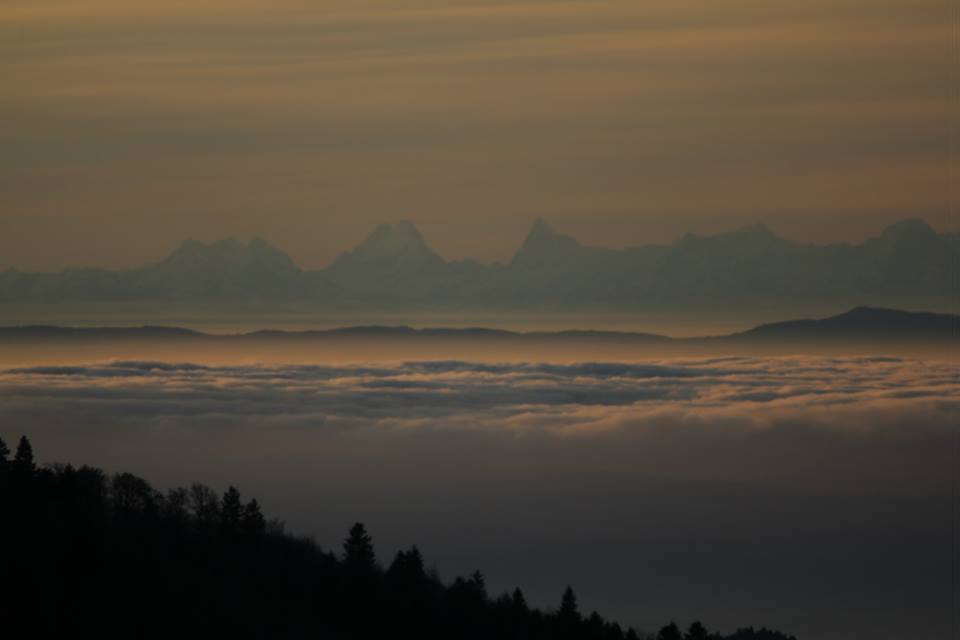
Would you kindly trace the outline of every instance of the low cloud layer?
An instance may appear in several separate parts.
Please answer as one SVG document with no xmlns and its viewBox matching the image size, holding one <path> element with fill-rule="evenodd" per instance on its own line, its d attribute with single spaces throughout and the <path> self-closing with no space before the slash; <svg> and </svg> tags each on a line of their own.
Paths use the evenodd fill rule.
<svg viewBox="0 0 960 640">
<path fill-rule="evenodd" d="M 938 412 L 954 407 L 960 392 L 957 369 L 954 365 L 881 357 L 841 358 L 727 358 L 663 361 L 646 364 L 604 363 L 550 364 L 513 363 L 495 364 L 458 361 L 435 361 L 361 365 L 216 366 L 146 361 L 117 361 L 84 365 L 13 368 L 0 372 L 0 391 L 22 404 L 30 400 L 70 402 L 145 402 L 153 415 L 233 414 L 244 417 L 294 415 L 319 426 L 333 421 L 376 420 L 387 426 L 430 426 L 431 420 L 455 418 L 476 428 L 545 429 L 573 432 L 611 424 L 612 416 L 642 418 L 673 411 L 701 419 L 730 417 L 740 411 L 754 425 L 763 427 L 772 408 L 780 412 L 921 403 Z"/>
<path fill-rule="evenodd" d="M 5 399 L 0 413 L 9 421 L 52 425 L 59 432 L 75 433 L 77 423 L 107 431 L 122 427 L 128 436 L 139 429 L 228 430 L 238 439 L 252 433 L 284 439 L 353 442 L 359 452 L 375 450 L 385 442 L 412 444 L 439 434 L 448 441 L 496 443 L 509 456 L 549 451 L 550 464 L 595 465 L 606 470 L 642 463 L 650 474 L 758 481 L 776 480 L 828 488 L 847 485 L 923 492 L 942 489 L 952 421 L 956 418 L 960 386 L 955 365 L 882 357 L 840 358 L 733 358 L 667 360 L 642 364 L 600 363 L 559 364 L 531 363 L 491 364 L 457 361 L 355 365 L 221 366 L 124 360 L 78 366 L 44 366 L 10 369 L 0 374 L 0 393 Z M 864 454 L 872 459 L 866 466 L 854 462 Z"/>
<path fill-rule="evenodd" d="M 9 441 L 26 432 L 42 461 L 85 463 L 139 473 L 161 488 L 199 480 L 220 489 L 234 483 L 299 532 L 313 534 L 325 547 L 338 549 L 345 528 L 358 519 L 369 524 L 384 561 L 399 547 L 417 543 L 448 577 L 482 568 L 494 592 L 521 585 L 533 603 L 555 605 L 558 585 L 574 584 L 582 604 L 641 627 L 700 618 L 713 629 L 748 623 L 782 628 L 808 639 L 944 637 L 949 628 L 950 492 L 956 481 L 958 381 L 957 365 L 905 359 L 797 357 L 682 359 L 635 364 L 492 364 L 452 361 L 351 365 L 221 366 L 132 361 L 9 369 L 0 372 L 0 434 Z"/>
</svg>

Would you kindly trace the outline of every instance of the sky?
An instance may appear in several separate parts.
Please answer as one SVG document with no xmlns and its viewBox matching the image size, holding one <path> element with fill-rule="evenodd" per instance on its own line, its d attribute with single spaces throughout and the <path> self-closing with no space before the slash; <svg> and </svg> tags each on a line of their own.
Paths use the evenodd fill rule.
<svg viewBox="0 0 960 640">
<path fill-rule="evenodd" d="M 617 247 L 674 241 L 686 232 L 717 233 L 760 222 L 787 239 L 804 242 L 862 241 L 898 219 L 921 217 L 939 231 L 959 231 L 956 183 L 960 9 L 954 0 L 389 0 L 2 0 L 0 12 L 0 267 L 50 272 L 70 266 L 128 267 L 159 260 L 186 239 L 262 236 L 305 269 L 322 268 L 381 224 L 410 219 L 444 258 L 507 261 L 537 217 L 586 244 Z M 233 482 L 300 533 L 333 549 L 350 523 L 365 519 L 384 554 L 416 542 L 448 577 L 481 568 L 494 591 L 521 586 L 537 606 L 554 605 L 564 585 L 574 584 L 583 607 L 646 628 L 670 618 L 731 630 L 736 623 L 777 626 L 808 640 L 942 638 L 950 626 L 950 492 L 956 484 L 960 384 L 955 363 L 854 353 L 671 358 L 594 350 L 574 362 L 538 362 L 517 348 L 510 358 L 421 355 L 410 363 L 369 343 L 339 359 L 332 350 L 279 363 L 244 348 L 221 360 L 166 350 L 155 362 L 122 357 L 120 347 L 92 342 L 83 362 L 54 344 L 25 345 L 0 359 L 0 434 L 9 443 L 26 432 L 42 462 L 63 461 L 131 471 L 164 488 L 198 480 L 220 489 Z M 84 301 L 83 311 L 102 324 L 110 317 Z M 670 334 L 693 327 L 662 318 Z M 34 309 L 14 303 L 29 323 Z"/>
<path fill-rule="evenodd" d="M 444 257 L 506 260 L 538 215 L 590 245 L 621 246 L 673 240 L 689 230 L 710 234 L 761 221 L 789 239 L 814 242 L 864 239 L 898 218 L 921 216 L 939 230 L 958 230 L 950 183 L 950 139 L 956 129 L 957 9 L 950 0 L 809 0 L 805 2 L 666 0 L 373 2 L 361 0 L 4 0 L 0 13 L 0 269 L 55 270 L 68 266 L 128 267 L 159 259 L 183 240 L 262 235 L 306 268 L 322 267 L 381 223 L 410 218 Z"/>
<path fill-rule="evenodd" d="M 843 640 L 855 638 L 934 640 L 950 636 L 951 488 L 956 481 L 958 380 L 955 364 L 906 358 L 793 356 L 705 358 L 567 364 L 437 361 L 288 365 L 102 361 L 66 366 L 29 366 L 0 369 L 0 424 L 7 443 L 26 432 L 40 461 L 99 465 L 111 471 L 131 470 L 162 489 L 201 481 L 220 491 L 232 483 L 299 534 L 312 535 L 327 549 L 338 549 L 347 527 L 358 519 L 368 525 L 382 560 L 415 543 L 446 580 L 481 569 L 493 594 L 520 587 L 535 606 L 555 606 L 566 583 L 573 585 L 582 607 L 652 631 L 669 619 L 731 631 L 738 625 L 773 626 L 808 640 Z"/>
</svg>

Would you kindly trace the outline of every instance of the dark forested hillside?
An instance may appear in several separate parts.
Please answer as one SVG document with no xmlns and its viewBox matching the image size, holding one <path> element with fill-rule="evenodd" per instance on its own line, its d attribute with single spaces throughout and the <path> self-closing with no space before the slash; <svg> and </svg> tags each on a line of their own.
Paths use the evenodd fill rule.
<svg viewBox="0 0 960 640">
<path fill-rule="evenodd" d="M 337 553 L 285 532 L 281 523 L 266 520 L 256 500 L 245 500 L 234 486 L 221 495 L 199 484 L 162 493 L 129 472 L 109 476 L 98 468 L 54 465 L 38 468 L 28 439 L 22 437 L 14 455 L 0 439 L 0 539 L 3 561 L 0 619 L 6 638 L 73 636 L 143 638 L 147 637 L 490 638 L 618 639 L 648 637 L 660 640 L 793 640 L 778 632 L 745 628 L 728 635 L 711 633 L 697 621 L 685 629 L 671 622 L 653 636 L 580 611 L 573 589 L 558 584 L 558 608 L 545 612 L 528 606 L 520 589 L 505 595 L 488 594 L 480 571 L 446 584 L 428 569 L 417 547 L 402 551 L 382 565 L 364 525 L 354 523 Z"/>
</svg>

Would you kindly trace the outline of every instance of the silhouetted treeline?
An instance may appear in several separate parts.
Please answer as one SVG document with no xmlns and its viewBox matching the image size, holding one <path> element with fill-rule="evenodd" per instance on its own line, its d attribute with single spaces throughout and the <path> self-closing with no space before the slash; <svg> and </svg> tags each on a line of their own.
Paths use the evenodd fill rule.
<svg viewBox="0 0 960 640">
<path fill-rule="evenodd" d="M 360 522 L 351 527 L 339 554 L 285 532 L 281 522 L 266 520 L 256 500 L 245 501 L 233 486 L 221 495 L 199 484 L 162 493 L 129 472 L 108 476 L 101 469 L 57 465 L 38 468 L 28 439 L 22 437 L 14 454 L 0 438 L 0 585 L 0 631 L 9 638 L 76 636 L 142 638 L 175 637 L 351 638 L 538 639 L 626 640 L 646 637 L 662 640 L 794 640 L 776 631 L 744 629 L 726 636 L 709 632 L 698 622 L 684 631 L 672 622 L 652 637 L 603 619 L 596 612 L 583 616 L 572 588 L 566 587 L 556 611 L 542 611 L 528 606 L 520 589 L 497 597 L 489 594 L 480 571 L 445 584 L 426 565 L 417 547 L 398 552 L 386 568 L 378 561 L 371 537 Z"/>
</svg>

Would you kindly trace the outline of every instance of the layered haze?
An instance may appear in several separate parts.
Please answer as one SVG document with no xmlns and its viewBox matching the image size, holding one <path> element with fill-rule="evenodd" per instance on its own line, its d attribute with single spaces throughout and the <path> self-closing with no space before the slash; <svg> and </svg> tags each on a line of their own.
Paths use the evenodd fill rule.
<svg viewBox="0 0 960 640">
<path fill-rule="evenodd" d="M 277 1 L 7 0 L 0 7 L 0 78 L 11 88 L 0 107 L 0 194 L 0 267 L 52 272 L 70 266 L 133 267 L 190 237 L 210 243 L 227 235 L 265 235 L 307 270 L 326 266 L 383 220 L 413 219 L 447 259 L 507 260 L 530 220 L 542 215 L 591 246 L 668 243 L 688 231 L 711 235 L 758 222 L 798 242 L 860 242 L 901 217 L 923 216 L 939 231 L 959 230 L 950 210 L 949 144 L 956 15 L 949 0 L 817 0 L 804 3 L 604 0 L 597 2 L 443 0 L 439 2 Z"/>
<path fill-rule="evenodd" d="M 220 492 L 234 484 L 291 528 L 336 552 L 349 525 L 366 522 L 382 563 L 414 543 L 451 578 L 481 569 L 493 594 L 519 586 L 535 606 L 553 608 L 569 583 L 582 608 L 649 632 L 670 619 L 728 632 L 741 623 L 776 628 L 805 640 L 940 640 L 957 633 L 960 457 L 960 222 L 956 215 L 957 6 L 950 0 L 670 0 L 168 0 L 4 0 L 0 8 L 0 306 L 0 435 L 9 446 L 26 434 L 44 463 L 87 464 L 138 474 L 160 489 L 203 482 Z"/>
<path fill-rule="evenodd" d="M 566 329 L 620 328 L 625 330 L 715 333 L 785 317 L 843 311 L 853 306 L 892 306 L 920 310 L 956 312 L 959 293 L 960 233 L 937 233 L 922 219 L 901 220 L 860 244 L 805 245 L 777 236 L 761 223 L 719 235 L 703 236 L 691 233 L 670 244 L 643 244 L 619 250 L 585 245 L 538 218 L 508 263 L 485 264 L 474 260 L 448 260 L 438 255 L 411 221 L 379 225 L 361 244 L 340 254 L 326 269 L 303 270 L 287 254 L 258 237 L 247 243 L 231 238 L 208 244 L 189 239 L 161 260 L 128 270 L 68 269 L 58 273 L 26 273 L 13 269 L 0 272 L 0 323 L 127 324 L 227 325 L 246 330 L 303 326 L 312 328 L 351 324 L 396 324 Z"/>
</svg>

